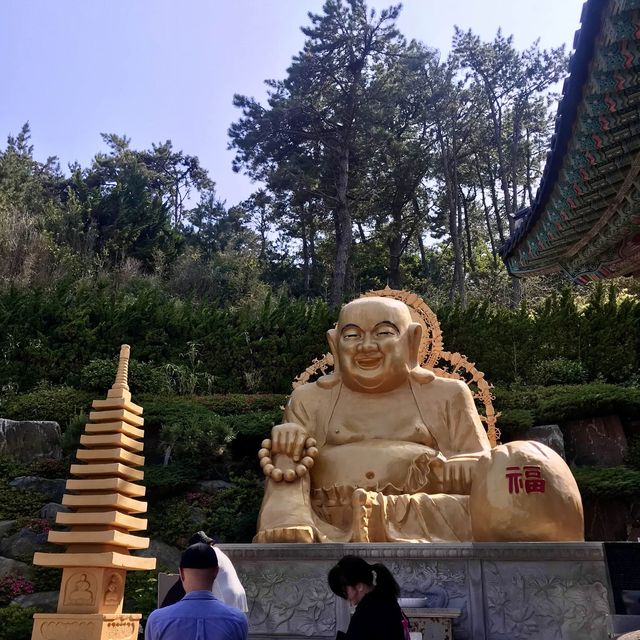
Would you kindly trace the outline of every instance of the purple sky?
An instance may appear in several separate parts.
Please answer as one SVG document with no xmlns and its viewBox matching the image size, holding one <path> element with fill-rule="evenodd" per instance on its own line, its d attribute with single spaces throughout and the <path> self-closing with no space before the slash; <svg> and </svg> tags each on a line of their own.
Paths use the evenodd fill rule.
<svg viewBox="0 0 640 640">
<path fill-rule="evenodd" d="M 86 166 L 96 152 L 103 149 L 100 132 L 127 134 L 136 149 L 171 138 L 175 148 L 199 157 L 216 182 L 219 196 L 231 206 L 249 195 L 253 189 L 248 179 L 231 172 L 232 152 L 226 150 L 228 127 L 240 114 L 231 104 L 234 92 L 264 99 L 264 78 L 282 78 L 292 56 L 300 50 L 304 39 L 299 27 L 308 23 L 307 11 L 320 12 L 323 0 L 87 0 L 1 0 L 0 5 L 0 56 L 2 60 L 0 112 L 0 149 L 9 133 L 17 133 L 24 121 L 30 121 L 36 158 L 58 155 L 63 165 L 75 160 Z M 524 48 L 540 37 L 543 48 L 566 43 L 569 50 L 579 22 L 582 0 L 406 0 L 399 22 L 400 30 L 409 38 L 417 38 L 447 55 L 454 25 L 473 30 L 488 41 L 501 25 L 505 34 L 514 34 L 517 47 Z M 379 9 L 389 6 L 389 2 L 370 0 L 369 6 Z"/>
</svg>

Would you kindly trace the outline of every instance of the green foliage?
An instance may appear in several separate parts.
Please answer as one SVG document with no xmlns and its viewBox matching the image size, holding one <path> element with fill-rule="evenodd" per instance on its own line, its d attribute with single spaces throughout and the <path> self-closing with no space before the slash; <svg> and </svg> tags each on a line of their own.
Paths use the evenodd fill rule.
<svg viewBox="0 0 640 640">
<path fill-rule="evenodd" d="M 55 479 L 68 477 L 70 465 L 70 460 L 67 458 L 58 459 L 50 458 L 37 458 L 30 464 L 28 475 L 32 475 L 44 478 Z"/>
<path fill-rule="evenodd" d="M 11 520 L 19 518 L 23 516 L 35 516 L 38 511 L 49 501 L 46 497 L 37 492 L 28 490 L 18 490 L 12 487 L 6 482 L 0 482 L 0 520 Z"/>
<path fill-rule="evenodd" d="M 621 466 L 616 467 L 576 467 L 572 469 L 582 495 L 604 497 L 634 497 L 640 494 L 640 470 Z"/>
<path fill-rule="evenodd" d="M 57 591 L 60 587 L 62 575 L 62 569 L 33 565 L 31 568 L 31 574 L 35 592 L 40 592 Z"/>
<path fill-rule="evenodd" d="M 627 453 L 625 459 L 625 464 L 629 467 L 636 470 L 640 471 L 640 435 L 636 435 L 629 440 Z"/>
<path fill-rule="evenodd" d="M 532 369 L 532 375 L 537 384 L 544 386 L 566 384 L 580 384 L 585 382 L 587 378 L 587 373 L 581 362 L 569 360 L 564 358 L 558 358 L 540 362 Z"/>
<path fill-rule="evenodd" d="M 88 412 L 92 399 L 88 393 L 65 386 L 61 387 L 54 387 L 42 386 L 28 393 L 11 396 L 3 404 L 4 417 L 16 420 L 52 420 L 58 422 L 63 430 L 76 419 L 79 413 Z"/>
<path fill-rule="evenodd" d="M 11 606 L 0 608 L 0 640 L 30 640 L 33 627 L 33 614 L 39 611 L 35 608 L 23 608 L 12 604 Z"/>
<path fill-rule="evenodd" d="M 193 507 L 190 501 L 184 496 L 174 496 L 149 506 L 148 515 L 148 531 L 152 537 L 161 539 L 165 543 L 181 548 L 185 547 L 189 538 L 193 533 L 197 523 L 193 520 Z"/>
<path fill-rule="evenodd" d="M 286 401 L 286 395 L 270 394 L 228 394 L 224 395 L 218 395 L 200 396 L 193 399 L 202 404 L 215 413 L 219 415 L 231 415 L 244 414 L 249 412 L 268 411 L 276 410 L 281 411 Z"/>
<path fill-rule="evenodd" d="M 235 543 L 250 543 L 255 534 L 257 518 L 263 494 L 263 483 L 257 474 L 246 472 L 242 475 L 230 477 L 231 487 L 218 490 L 212 494 L 197 492 L 190 492 L 180 496 L 175 496 L 152 506 L 149 511 L 149 530 L 151 535 L 180 548 L 184 547 L 196 528 L 204 529 L 220 542 Z"/>
<path fill-rule="evenodd" d="M 502 435 L 501 440 L 503 442 L 510 438 L 516 437 L 534 426 L 534 420 L 532 412 L 526 409 L 504 409 L 498 419 L 498 425 Z"/>
<path fill-rule="evenodd" d="M 178 420 L 165 423 L 162 428 L 160 436 L 162 445 L 171 448 L 171 457 L 184 462 L 188 461 L 198 467 L 203 467 L 211 463 L 212 459 L 222 456 L 235 434 L 224 419 L 217 415 L 207 412 L 200 415 L 190 412 Z"/>
<path fill-rule="evenodd" d="M 220 542 L 235 543 L 247 543 L 251 542 L 256 532 L 256 525 L 263 495 L 263 481 L 256 475 L 247 471 L 243 476 L 231 478 L 232 486 L 214 493 L 212 503 L 211 514 L 207 521 L 207 531 L 213 532 L 214 537 Z"/>
<path fill-rule="evenodd" d="M 79 413 L 71 419 L 66 428 L 63 434 L 62 442 L 64 451 L 69 455 L 73 455 L 80 445 L 80 439 L 84 431 L 85 426 L 88 422 L 88 416 L 83 413 Z"/>
<path fill-rule="evenodd" d="M 494 391 L 496 396 L 495 405 L 498 410 L 515 409 L 530 411 L 533 415 L 535 423 L 540 424 L 558 422 L 589 417 L 616 414 L 623 416 L 634 416 L 640 412 L 640 388 L 597 383 L 579 385 L 560 385 L 548 387 L 532 387 L 514 386 L 510 388 L 496 387 Z M 497 424 L 501 428 L 501 417 Z"/>
<path fill-rule="evenodd" d="M 157 571 L 133 571 L 127 572 L 126 580 L 125 593 L 124 610 L 141 613 L 144 620 L 148 616 L 150 612 L 157 608 Z"/>
<path fill-rule="evenodd" d="M 204 473 L 188 461 L 184 463 L 178 462 L 167 465 L 147 465 L 143 467 L 144 473 L 144 483 L 147 488 L 149 495 L 156 499 L 163 497 L 174 495 L 183 491 L 198 481 Z"/>
<path fill-rule="evenodd" d="M 148 363 L 131 360 L 129 364 L 129 376 L 128 380 L 131 392 L 135 394 L 165 394 L 171 390 L 165 368 Z M 81 370 L 80 379 L 80 388 L 86 390 L 103 394 L 113 385 L 118 363 L 117 357 L 110 359 L 93 359 Z"/>
</svg>

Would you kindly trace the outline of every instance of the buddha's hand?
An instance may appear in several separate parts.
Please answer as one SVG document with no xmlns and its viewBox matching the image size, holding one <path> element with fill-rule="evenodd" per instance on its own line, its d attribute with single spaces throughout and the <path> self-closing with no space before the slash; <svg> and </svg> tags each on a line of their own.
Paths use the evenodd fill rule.
<svg viewBox="0 0 640 640">
<path fill-rule="evenodd" d="M 295 423 L 283 423 L 272 428 L 272 441 L 271 450 L 272 454 L 281 453 L 287 455 L 297 462 L 301 459 L 304 448 L 304 445 L 308 435 L 303 427 Z"/>
<path fill-rule="evenodd" d="M 462 455 L 450 457 L 443 463 L 443 492 L 451 494 L 469 495 L 473 479 L 478 462 L 479 454 L 462 454 Z"/>
</svg>

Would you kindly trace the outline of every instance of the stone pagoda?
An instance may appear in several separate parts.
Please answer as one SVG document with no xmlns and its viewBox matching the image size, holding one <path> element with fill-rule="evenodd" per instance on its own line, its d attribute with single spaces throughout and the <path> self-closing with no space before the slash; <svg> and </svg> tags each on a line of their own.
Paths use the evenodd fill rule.
<svg viewBox="0 0 640 640">
<path fill-rule="evenodd" d="M 115 382 L 105 400 L 93 400 L 90 419 L 80 440 L 82 447 L 76 451 L 77 465 L 72 463 L 63 501 L 73 512 L 57 514 L 56 523 L 68 529 L 64 531 L 49 531 L 48 542 L 66 546 L 66 551 L 61 553 L 35 553 L 33 564 L 63 569 L 57 614 L 35 613 L 32 640 L 137 640 L 140 614 L 122 614 L 126 570 L 153 570 L 156 564 L 155 558 L 132 556 L 130 550 L 148 548 L 150 539 L 130 533 L 147 529 L 147 520 L 136 516 L 146 511 L 147 504 L 139 499 L 145 495 L 145 488 L 139 484 L 145 474 L 137 468 L 144 463 L 142 437 L 143 409 L 132 402 L 127 380 L 130 346 L 122 345 Z"/>
</svg>

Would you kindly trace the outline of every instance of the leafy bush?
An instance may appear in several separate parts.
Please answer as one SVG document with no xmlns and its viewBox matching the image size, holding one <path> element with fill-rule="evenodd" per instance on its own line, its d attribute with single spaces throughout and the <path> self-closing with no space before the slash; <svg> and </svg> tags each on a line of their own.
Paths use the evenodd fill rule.
<svg viewBox="0 0 640 640">
<path fill-rule="evenodd" d="M 49 420 L 58 422 L 63 430 L 74 420 L 79 413 L 88 412 L 91 405 L 92 398 L 87 392 L 67 387 L 50 387 L 42 386 L 30 392 L 13 396 L 4 403 L 3 408 L 7 418 L 18 420 Z"/>
<path fill-rule="evenodd" d="M 494 388 L 496 409 L 503 412 L 508 409 L 525 409 L 532 411 L 536 425 L 553 422 L 564 422 L 575 419 L 612 414 L 631 416 L 640 414 L 640 388 L 628 387 L 597 383 L 580 385 L 560 385 L 548 387 L 531 387 L 515 386 L 510 388 L 498 387 Z M 497 424 L 501 428 L 501 417 Z"/>
<path fill-rule="evenodd" d="M 80 439 L 84 432 L 86 423 L 87 424 L 89 420 L 89 416 L 81 412 L 73 417 L 69 422 L 63 434 L 62 441 L 63 451 L 68 455 L 74 455 L 76 451 L 80 446 Z"/>
<path fill-rule="evenodd" d="M 129 371 L 128 381 L 131 392 L 135 394 L 151 393 L 156 394 L 169 393 L 171 389 L 165 367 L 130 359 L 128 373 Z M 82 368 L 80 375 L 80 388 L 97 393 L 104 393 L 113 386 L 119 358 L 95 359 Z"/>
<path fill-rule="evenodd" d="M 228 415 L 235 415 L 261 411 L 277 411 L 282 413 L 282 409 L 288 396 L 276 394 L 254 394 L 250 395 L 232 394 L 220 395 L 199 396 L 194 398 L 195 401 L 205 406 L 214 413 L 225 416 Z"/>
<path fill-rule="evenodd" d="M 175 496 L 149 505 L 148 516 L 148 531 L 151 536 L 159 539 L 168 544 L 181 548 L 185 547 L 190 537 L 194 532 L 193 507 L 191 502 L 184 496 Z"/>
<path fill-rule="evenodd" d="M 44 478 L 53 479 L 65 478 L 68 475 L 70 467 L 70 463 L 69 459 L 40 458 L 36 458 L 31 464 L 29 468 L 29 473 L 23 475 L 32 475 Z"/>
<path fill-rule="evenodd" d="M 272 427 L 282 421 L 282 411 L 279 409 L 268 411 L 251 411 L 243 414 L 230 416 L 226 418 L 231 429 L 236 435 L 230 446 L 230 450 L 234 459 L 240 459 L 244 457 L 255 457 L 263 439 L 269 436 Z"/>
<path fill-rule="evenodd" d="M 625 464 L 633 469 L 640 471 L 640 436 L 636 435 L 629 440 L 627 453 L 625 459 Z"/>
<path fill-rule="evenodd" d="M 567 384 L 579 384 L 584 383 L 587 379 L 587 372 L 581 362 L 564 358 L 554 358 L 556 359 L 545 360 L 540 362 L 533 368 L 532 377 L 536 384 L 544 386 Z"/>
<path fill-rule="evenodd" d="M 255 533 L 257 518 L 263 496 L 263 480 L 255 474 L 247 472 L 243 476 L 231 476 L 231 487 L 219 490 L 212 494 L 197 492 L 190 492 L 184 495 L 170 498 L 152 506 L 149 511 L 149 533 L 167 543 L 181 548 L 185 546 L 196 527 L 205 530 L 220 542 L 237 543 L 251 542 Z"/>
<path fill-rule="evenodd" d="M 207 520 L 207 531 L 212 532 L 214 536 L 219 542 L 236 543 L 250 543 L 256 532 L 256 525 L 264 491 L 264 483 L 261 477 L 247 471 L 243 476 L 231 478 L 233 486 L 213 493 L 212 498 L 211 515 Z"/>
<path fill-rule="evenodd" d="M 56 591 L 60 589 L 62 574 L 62 569 L 33 565 L 31 568 L 31 575 L 35 592 L 41 592 Z"/>
<path fill-rule="evenodd" d="M 582 495 L 586 495 L 602 497 L 613 497 L 636 496 L 640 494 L 640 470 L 633 469 L 623 466 L 616 467 L 573 467 L 572 471 L 577 482 Z"/>
<path fill-rule="evenodd" d="M 510 438 L 516 437 L 531 428 L 534 424 L 533 414 L 530 410 L 524 409 L 505 409 L 498 418 L 498 425 L 502 435 L 501 439 L 503 443 Z"/>
<path fill-rule="evenodd" d="M 177 462 L 167 465 L 148 465 L 143 467 L 144 475 L 144 483 L 150 496 L 158 498 L 179 493 L 185 490 L 201 479 L 202 473 L 190 463 L 183 463 Z"/>
<path fill-rule="evenodd" d="M 132 571 L 127 573 L 126 581 L 124 611 L 134 611 L 143 615 L 143 619 L 146 619 L 151 611 L 157 608 L 157 573 L 154 569 L 153 571 Z"/>
<path fill-rule="evenodd" d="M 5 482 L 0 482 L 0 520 L 11 520 L 26 516 L 34 516 L 49 500 L 44 496 L 38 492 L 27 490 L 18 490 L 10 486 Z"/>
<path fill-rule="evenodd" d="M 31 640 L 33 624 L 33 614 L 39 611 L 35 608 L 24 608 L 14 605 L 0 608 L 0 640 Z"/>
<path fill-rule="evenodd" d="M 34 592 L 34 586 L 32 582 L 23 577 L 8 575 L 0 578 L 0 606 L 7 606 L 12 600 L 21 595 L 30 594 Z"/>
</svg>

